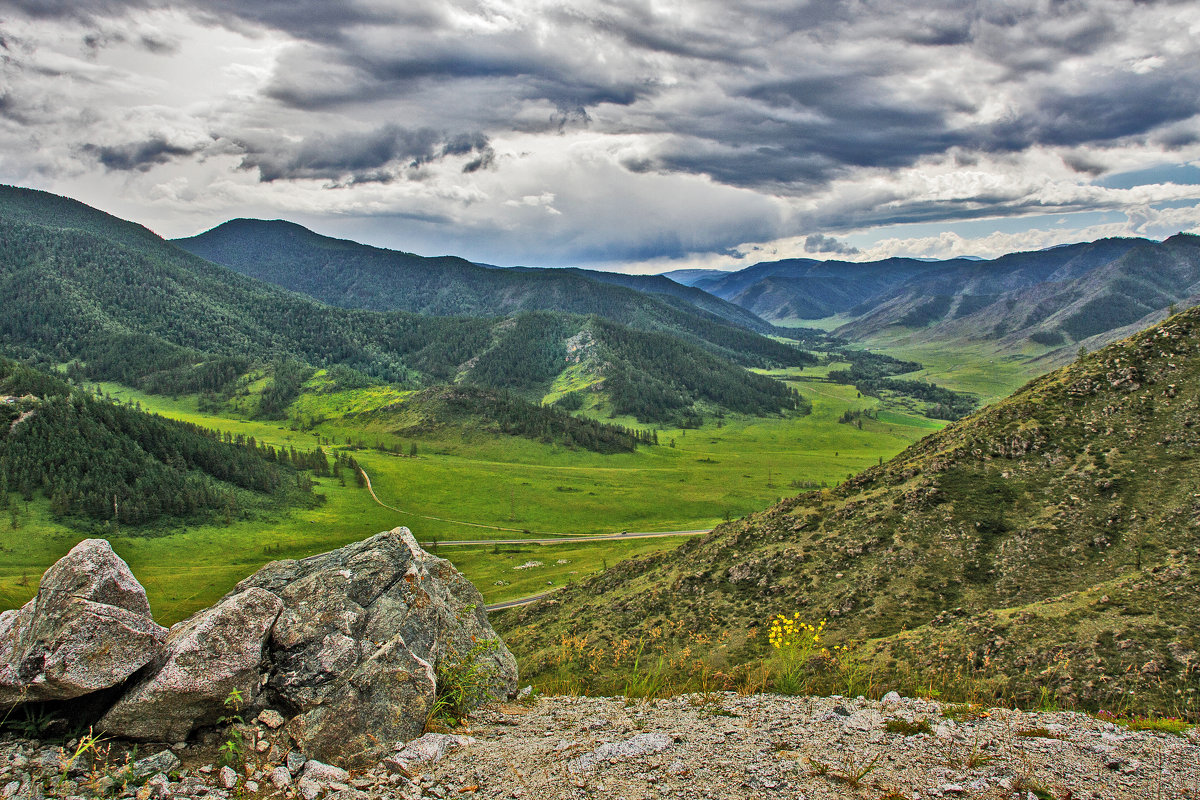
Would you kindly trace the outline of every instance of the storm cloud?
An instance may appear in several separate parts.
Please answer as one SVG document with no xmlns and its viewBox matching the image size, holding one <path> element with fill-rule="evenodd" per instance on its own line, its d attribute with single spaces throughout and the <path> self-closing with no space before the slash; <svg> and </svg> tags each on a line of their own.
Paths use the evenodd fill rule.
<svg viewBox="0 0 1200 800">
<path fill-rule="evenodd" d="M 245 152 L 239 167 L 246 170 L 257 170 L 262 182 L 301 179 L 322 179 L 356 183 L 394 180 L 406 170 L 415 170 L 426 164 L 452 156 L 475 156 L 463 167 L 468 172 L 489 166 L 494 157 L 487 137 L 481 133 L 463 134 L 449 137 L 430 128 L 409 129 L 393 124 L 386 124 L 373 130 L 333 134 L 314 133 L 299 141 L 245 140 L 236 143 Z"/>
<path fill-rule="evenodd" d="M 106 169 L 116 171 L 136 171 L 145 172 L 157 165 L 164 164 L 174 159 L 192 155 L 200 151 L 203 147 L 175 145 L 160 137 L 156 137 L 143 141 L 112 145 L 85 144 L 82 148 L 83 152 L 94 156 Z"/>
<path fill-rule="evenodd" d="M 386 245 L 528 264 L 605 263 L 643 269 L 676 260 L 727 263 L 752 254 L 866 256 L 875 240 L 900 241 L 889 228 L 1065 215 L 1060 237 L 1082 236 L 1100 213 L 1125 219 L 1123 232 L 1145 234 L 1195 218 L 1177 210 L 1200 202 L 1200 190 L 1159 182 L 1119 190 L 1104 184 L 1107 175 L 1200 161 L 1200 55 L 1193 2 L 1108 0 L 862 0 L 793 4 L 701 0 L 670 8 L 649 1 L 413 0 L 406 2 L 299 0 L 15 0 L 0 27 L 0 177 L 91 199 L 103 197 L 102 176 L 125 175 L 113 206 L 172 234 L 191 233 L 229 216 L 287 216 Z"/>
</svg>

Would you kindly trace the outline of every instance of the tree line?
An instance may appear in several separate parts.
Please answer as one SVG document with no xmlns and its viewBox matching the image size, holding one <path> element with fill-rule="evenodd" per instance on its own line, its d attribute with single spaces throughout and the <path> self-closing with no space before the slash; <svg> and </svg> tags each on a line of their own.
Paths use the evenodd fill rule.
<svg viewBox="0 0 1200 800">
<path fill-rule="evenodd" d="M 143 527 L 153 523 L 212 518 L 230 520 L 244 516 L 256 507 L 317 502 L 311 495 L 311 481 L 300 472 L 330 475 L 328 459 L 320 449 L 307 452 L 274 448 L 188 423 L 170 420 L 92 396 L 59 379 L 15 362 L 0 359 L 0 395 L 19 398 L 12 402 L 0 402 L 0 503 L 3 507 L 41 494 L 48 498 L 55 518 L 85 526 L 105 523 Z"/>
</svg>

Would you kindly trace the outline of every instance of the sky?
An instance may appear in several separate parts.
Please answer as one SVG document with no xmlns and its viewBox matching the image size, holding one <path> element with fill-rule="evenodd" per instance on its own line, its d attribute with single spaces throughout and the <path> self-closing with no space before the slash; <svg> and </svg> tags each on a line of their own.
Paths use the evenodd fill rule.
<svg viewBox="0 0 1200 800">
<path fill-rule="evenodd" d="M 1196 0 L 814 0 L 810 2 L 674 0 L 342 0 L 0 0 L 0 181 L 68 195 L 171 237 L 190 236 L 236 216 L 292 220 L 322 233 L 426 255 L 453 254 L 496 265 L 581 266 L 637 273 L 696 267 L 734 269 L 781 258 L 986 257 L 1109 236 L 1165 237 L 1180 231 L 1200 232 L 1200 12 Z"/>
</svg>

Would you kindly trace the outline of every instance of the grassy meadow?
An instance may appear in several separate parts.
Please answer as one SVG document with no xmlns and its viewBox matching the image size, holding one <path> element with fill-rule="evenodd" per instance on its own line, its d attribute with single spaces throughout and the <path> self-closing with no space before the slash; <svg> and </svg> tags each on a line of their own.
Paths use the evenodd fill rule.
<svg viewBox="0 0 1200 800">
<path fill-rule="evenodd" d="M 699 429 L 658 429 L 660 446 L 639 448 L 637 452 L 605 455 L 491 433 L 470 422 L 451 425 L 412 419 L 400 403 L 408 394 L 384 387 L 329 393 L 307 392 L 290 408 L 290 420 L 250 420 L 231 407 L 217 414 L 200 411 L 198 398 L 153 396 L 114 384 L 101 384 L 103 392 L 152 412 L 282 446 L 308 449 L 325 440 L 330 448 L 355 447 L 353 455 L 369 474 L 379 499 L 401 512 L 379 506 L 353 479 L 321 478 L 314 490 L 326 499 L 315 509 L 296 509 L 265 518 L 152 532 L 114 531 L 104 533 L 146 587 L 157 618 L 168 625 L 209 604 L 268 560 L 320 553 L 399 525 L 407 525 L 425 543 L 527 536 L 700 529 L 762 509 L 778 499 L 821 484 L 832 486 L 866 467 L 891 457 L 911 442 L 942 425 L 891 403 L 858 396 L 854 388 L 824 381 L 825 367 L 768 372 L 796 386 L 813 404 L 812 414 L 803 417 L 710 419 Z M 674 547 L 682 538 L 555 545 L 448 547 L 438 549 L 480 587 L 489 603 L 529 595 L 600 570 L 628 557 Z M 52 520 L 47 500 L 21 504 L 17 528 L 0 518 L 0 608 L 18 606 L 34 594 L 40 573 L 87 534 Z M 862 428 L 837 422 L 846 409 L 875 409 L 879 419 L 864 419 Z M 541 561 L 540 567 L 513 570 L 528 561 Z M 635 420 L 618 418 L 611 421 L 633 427 Z"/>
</svg>

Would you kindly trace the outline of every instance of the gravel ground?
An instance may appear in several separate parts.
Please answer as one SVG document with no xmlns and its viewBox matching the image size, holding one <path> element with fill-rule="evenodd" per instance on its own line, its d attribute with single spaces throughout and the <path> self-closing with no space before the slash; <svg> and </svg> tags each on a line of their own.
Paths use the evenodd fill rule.
<svg viewBox="0 0 1200 800">
<path fill-rule="evenodd" d="M 722 694 L 704 698 L 694 696 L 639 703 L 617 698 L 546 698 L 529 707 L 505 706 L 479 713 L 471 734 L 478 741 L 435 765 L 426 782 L 447 789 L 447 797 L 473 785 L 483 797 L 569 798 L 611 797 L 632 798 L 791 798 L 902 797 L 1025 798 L 1040 791 L 1055 798 L 1200 798 L 1200 736 L 1137 732 L 1078 713 L 1029 713 L 1000 709 L 958 719 L 947 718 L 937 702 L 904 699 L 899 702 Z M 929 733 L 906 734 L 887 730 L 888 720 L 928 721 Z"/>
<path fill-rule="evenodd" d="M 883 700 L 720 694 L 644 702 L 618 698 L 552 697 L 479 709 L 454 736 L 428 735 L 365 771 L 350 773 L 305 759 L 287 747 L 270 725 L 247 726 L 248 741 L 257 741 L 249 763 L 236 771 L 214 765 L 212 746 L 196 745 L 141 749 L 137 780 L 109 788 L 113 795 L 145 800 L 258 797 L 349 800 L 440 798 L 698 798 L 870 798 L 874 800 L 957 798 L 1200 800 L 1200 728 L 1183 735 L 1131 730 L 1080 713 L 972 709 L 893 697 Z M 0 740 L 0 798 L 91 797 L 96 776 L 76 765 L 66 783 L 56 783 L 62 771 L 54 747 L 12 738 Z"/>
</svg>

